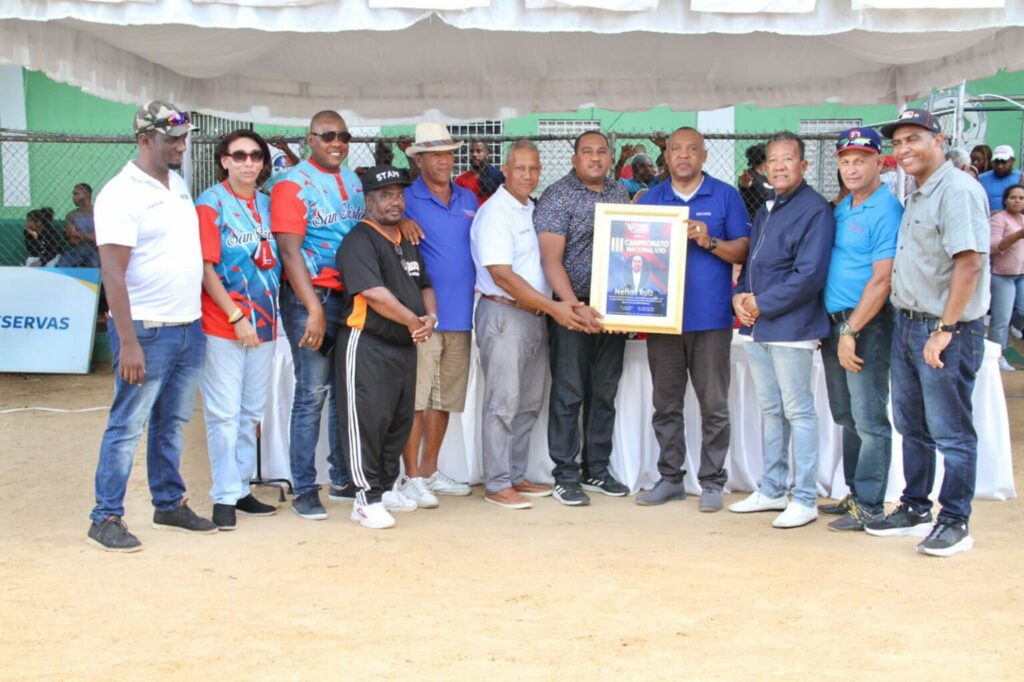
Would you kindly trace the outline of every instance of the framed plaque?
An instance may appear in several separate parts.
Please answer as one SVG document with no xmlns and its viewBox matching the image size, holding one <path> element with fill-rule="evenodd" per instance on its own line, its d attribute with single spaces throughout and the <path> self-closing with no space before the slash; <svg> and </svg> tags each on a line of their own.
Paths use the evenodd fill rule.
<svg viewBox="0 0 1024 682">
<path fill-rule="evenodd" d="M 680 334 L 682 329 L 686 258 L 688 207 L 681 207 L 598 203 L 595 208 L 590 304 L 603 316 L 602 322 L 606 329 L 617 331 Z"/>
</svg>

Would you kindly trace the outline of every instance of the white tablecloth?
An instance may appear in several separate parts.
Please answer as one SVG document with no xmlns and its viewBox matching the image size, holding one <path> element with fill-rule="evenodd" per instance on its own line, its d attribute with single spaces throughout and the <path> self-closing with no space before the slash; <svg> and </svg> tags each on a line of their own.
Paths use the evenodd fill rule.
<svg viewBox="0 0 1024 682">
<path fill-rule="evenodd" d="M 647 363 L 645 341 L 627 341 L 624 368 L 616 403 L 617 411 L 611 463 L 611 472 L 634 492 L 657 482 L 658 447 L 652 426 L 651 378 Z M 1008 500 L 1016 497 L 1012 471 L 1008 414 L 998 365 L 999 345 L 986 341 L 986 356 L 977 379 L 974 395 L 975 425 L 979 435 L 976 498 Z M 732 423 L 731 448 L 725 464 L 728 472 L 727 492 L 755 490 L 763 472 L 762 423 L 745 351 L 746 341 L 734 338 L 732 349 L 732 380 L 729 397 Z M 483 401 L 482 374 L 474 344 L 466 412 L 452 417 L 440 454 L 440 469 L 457 480 L 478 483 L 482 480 L 479 418 Z M 273 370 L 272 391 L 262 428 L 263 477 L 290 478 L 288 451 L 288 424 L 294 384 L 291 357 L 287 341 L 282 337 L 277 343 Z M 841 465 L 841 432 L 831 419 L 820 355 L 816 353 L 812 378 L 820 423 L 819 494 L 839 498 L 847 493 Z M 690 492 L 699 493 L 700 414 L 692 387 L 688 387 L 685 412 L 688 471 L 685 484 Z M 531 437 L 528 479 L 550 483 L 552 464 L 548 456 L 546 436 L 547 408 L 545 404 Z M 903 488 L 901 441 L 895 430 L 887 500 L 897 500 Z M 318 482 L 327 483 L 327 412 L 325 407 L 317 453 Z M 940 456 L 935 491 L 941 482 L 942 465 Z"/>
</svg>

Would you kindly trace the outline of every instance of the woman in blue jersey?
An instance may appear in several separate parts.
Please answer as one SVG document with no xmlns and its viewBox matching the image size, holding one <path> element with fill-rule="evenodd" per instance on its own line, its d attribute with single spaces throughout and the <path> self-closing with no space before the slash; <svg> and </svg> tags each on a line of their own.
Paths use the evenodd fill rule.
<svg viewBox="0 0 1024 682">
<path fill-rule="evenodd" d="M 222 531 L 235 528 L 237 511 L 257 515 L 272 515 L 277 509 L 256 499 L 248 490 L 256 458 L 256 429 L 264 413 L 271 375 L 278 316 L 278 291 L 280 275 L 276 243 L 270 231 L 269 198 L 256 189 L 269 173 L 269 147 L 261 136 L 249 130 L 238 130 L 222 137 L 215 150 L 219 183 L 202 192 L 197 201 L 204 268 L 202 303 L 202 328 L 208 340 L 201 389 L 212 478 L 213 520 Z"/>
</svg>

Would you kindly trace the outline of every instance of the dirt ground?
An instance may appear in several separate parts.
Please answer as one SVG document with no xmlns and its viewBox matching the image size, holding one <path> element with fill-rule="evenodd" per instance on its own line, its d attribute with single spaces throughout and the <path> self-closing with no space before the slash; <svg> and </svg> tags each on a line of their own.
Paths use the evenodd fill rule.
<svg viewBox="0 0 1024 682">
<path fill-rule="evenodd" d="M 589 508 L 569 509 L 548 498 L 526 512 L 503 511 L 482 502 L 479 487 L 470 498 L 442 498 L 442 508 L 402 515 L 395 530 L 374 533 L 350 523 L 346 507 L 331 502 L 327 522 L 302 521 L 285 506 L 275 518 L 240 517 L 237 531 L 199 537 L 151 529 L 144 456 L 137 456 L 127 499 L 127 522 L 145 544 L 145 551 L 127 556 L 100 552 L 85 543 L 97 450 L 107 414 L 103 411 L 73 414 L 30 412 L 0 415 L 0 488 L 7 526 L 0 536 L 0 679 L 256 679 L 297 680 L 383 677 L 414 679 L 819 679 L 902 677 L 967 680 L 1020 679 L 1024 663 L 1024 503 L 980 501 L 974 507 L 975 550 L 945 561 L 916 554 L 914 539 L 884 539 L 828 532 L 824 519 L 799 530 L 773 530 L 769 515 L 699 514 L 694 500 L 642 509 L 629 500 L 596 496 Z M 76 409 L 109 405 L 113 377 L 108 368 L 85 377 L 0 375 L 0 409 L 33 405 Z M 187 428 L 183 468 L 194 508 L 208 515 L 211 506 L 201 411 Z M 1024 493 L 1024 375 L 1023 371 L 1004 376 L 1012 421 L 1017 489 Z M 274 494 L 262 488 L 257 495 L 272 502 Z"/>
</svg>

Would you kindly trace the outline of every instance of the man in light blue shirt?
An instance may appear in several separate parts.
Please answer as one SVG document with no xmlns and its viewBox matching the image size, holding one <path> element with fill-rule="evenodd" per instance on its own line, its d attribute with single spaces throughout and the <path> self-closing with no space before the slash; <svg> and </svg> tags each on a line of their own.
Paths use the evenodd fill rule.
<svg viewBox="0 0 1024 682">
<path fill-rule="evenodd" d="M 891 426 L 887 413 L 893 320 L 893 311 L 888 298 L 902 210 L 900 203 L 881 181 L 881 136 L 873 129 L 854 128 L 840 134 L 836 144 L 839 172 L 850 193 L 835 209 L 836 233 L 825 291 L 825 305 L 831 321 L 831 335 L 821 344 L 830 408 L 834 421 L 843 428 L 843 463 L 846 484 L 850 493 L 838 503 L 818 506 L 821 513 L 843 515 L 828 525 L 833 531 L 862 531 L 864 522 L 881 519 L 891 457 Z"/>
</svg>

